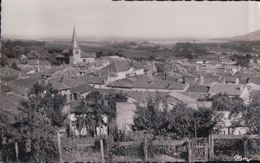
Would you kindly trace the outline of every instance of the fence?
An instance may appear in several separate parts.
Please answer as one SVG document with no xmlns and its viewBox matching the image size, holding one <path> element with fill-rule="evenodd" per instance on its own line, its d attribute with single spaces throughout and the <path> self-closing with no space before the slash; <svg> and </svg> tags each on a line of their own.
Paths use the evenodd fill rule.
<svg viewBox="0 0 260 163">
<path fill-rule="evenodd" d="M 221 161 L 234 161 L 234 155 L 241 155 L 241 157 L 245 157 L 252 156 L 253 152 L 258 152 L 258 156 L 260 153 L 260 146 L 259 142 L 256 143 L 258 146 L 252 150 L 252 140 L 260 141 L 260 135 L 211 135 L 207 138 L 197 138 L 177 140 L 135 140 L 124 142 L 114 142 L 109 139 L 113 138 L 104 138 L 104 150 L 102 150 L 104 155 L 105 156 L 101 157 L 101 147 L 99 143 L 97 145 L 96 143 L 98 139 L 91 139 L 85 138 L 70 140 L 62 140 L 73 145 L 77 144 L 77 148 L 82 147 L 81 150 L 85 147 L 89 147 L 93 149 L 94 147 L 98 147 L 96 150 L 98 159 L 94 161 L 101 161 L 102 158 L 109 162 L 114 161 L 112 162 L 131 161 L 153 161 L 168 162 L 166 161 L 175 162 L 192 162 Z M 223 158 L 223 154 L 224 155 L 230 159 Z M 224 151 L 228 148 L 228 152 Z M 224 142 L 221 145 L 220 142 Z M 83 161 L 82 159 L 77 161 Z"/>
<path fill-rule="evenodd" d="M 238 146 L 233 146 L 233 149 L 229 147 L 228 151 L 233 150 L 233 153 L 224 153 L 228 158 L 229 156 L 229 161 L 234 161 L 234 155 L 241 155 L 241 157 L 247 157 L 249 153 L 252 154 L 252 150 L 250 150 L 250 140 L 254 139 L 260 141 L 260 135 L 211 135 L 207 138 L 196 138 L 180 140 L 150 140 L 152 141 L 146 140 L 140 141 L 120 142 L 117 147 L 121 147 L 117 149 L 121 152 L 112 154 L 117 155 L 125 156 L 125 159 L 134 157 L 142 160 L 143 161 L 175 161 L 182 162 L 180 161 L 197 162 L 204 162 L 212 160 L 216 160 L 218 156 L 219 149 L 217 141 L 225 141 L 230 142 L 235 140 L 239 142 L 240 147 Z M 258 147 L 258 151 L 260 155 L 260 145 L 258 141 L 257 143 Z M 223 145 L 223 149 L 227 149 L 226 147 L 228 143 Z M 165 160 L 160 160 L 162 157 L 159 156 L 164 156 Z M 123 153 L 122 151 L 127 151 Z M 125 161 L 127 160 L 120 160 Z M 133 148 L 139 148 L 137 149 Z"/>
</svg>

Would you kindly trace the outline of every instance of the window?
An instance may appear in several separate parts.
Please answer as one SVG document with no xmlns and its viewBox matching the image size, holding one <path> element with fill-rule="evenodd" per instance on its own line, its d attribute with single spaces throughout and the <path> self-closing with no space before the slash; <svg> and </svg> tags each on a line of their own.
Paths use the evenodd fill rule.
<svg viewBox="0 0 260 163">
<path fill-rule="evenodd" d="M 83 62 L 86 62 L 86 59 L 83 59 Z"/>
<path fill-rule="evenodd" d="M 78 54 L 80 52 L 77 50 L 75 50 L 75 54 Z"/>
</svg>

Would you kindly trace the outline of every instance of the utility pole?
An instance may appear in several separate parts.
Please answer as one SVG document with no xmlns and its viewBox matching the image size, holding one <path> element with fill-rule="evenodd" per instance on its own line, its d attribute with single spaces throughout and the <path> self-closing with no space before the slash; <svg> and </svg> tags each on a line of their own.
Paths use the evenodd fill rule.
<svg viewBox="0 0 260 163">
<path fill-rule="evenodd" d="M 104 150 L 102 137 L 100 137 L 100 142 L 101 156 L 101 162 L 104 163 L 105 163 L 104 154 Z"/>
<path fill-rule="evenodd" d="M 19 162 L 18 156 L 19 156 L 18 144 L 19 143 L 15 142 L 15 149 L 16 157 L 16 161 Z"/>
<path fill-rule="evenodd" d="M 61 163 L 63 162 L 62 157 L 61 145 L 60 138 L 60 134 L 58 129 L 57 133 L 58 145 L 59 159 Z"/>
</svg>

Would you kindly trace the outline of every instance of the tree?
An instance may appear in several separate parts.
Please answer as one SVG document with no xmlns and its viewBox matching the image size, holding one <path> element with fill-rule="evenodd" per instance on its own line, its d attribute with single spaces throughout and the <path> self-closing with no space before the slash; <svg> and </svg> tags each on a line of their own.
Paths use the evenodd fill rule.
<svg viewBox="0 0 260 163">
<path fill-rule="evenodd" d="M 31 161 L 52 161 L 57 160 L 58 153 L 56 139 L 56 134 L 59 128 L 63 123 L 66 117 L 66 116 L 62 111 L 63 107 L 65 104 L 65 97 L 59 94 L 57 90 L 53 89 L 51 85 L 41 85 L 37 83 L 33 87 L 28 95 L 28 100 L 22 102 L 19 109 L 22 113 L 16 117 L 16 122 L 11 125 L 16 134 L 10 134 L 11 136 L 9 144 L 14 142 L 18 142 L 19 148 L 19 157 L 20 161 L 26 162 Z M 6 146 L 11 148 L 12 146 Z"/>
<path fill-rule="evenodd" d="M 137 107 L 135 114 L 133 123 L 132 128 L 134 131 L 139 130 L 145 130 L 156 138 L 158 136 L 163 136 L 170 137 L 175 139 L 187 137 L 194 137 L 196 136 L 201 137 L 208 136 L 213 129 L 216 124 L 217 124 L 217 120 L 214 116 L 214 112 L 212 110 L 201 108 L 198 110 L 194 110 L 184 105 L 180 104 L 175 106 L 169 110 L 165 104 L 163 109 L 159 109 L 158 102 L 154 102 L 150 99 L 146 107 Z"/>
<path fill-rule="evenodd" d="M 217 94 L 212 97 L 212 106 L 213 110 L 218 111 L 230 111 L 232 116 L 232 114 L 237 114 L 242 111 L 246 109 L 242 99 L 238 97 L 230 97 L 226 94 L 220 94 L 222 93 L 218 94 Z"/>
<path fill-rule="evenodd" d="M 248 127 L 250 127 L 250 130 L 252 134 L 260 134 L 260 118 L 259 120 L 260 114 L 260 93 L 256 93 L 252 98 L 252 100 L 250 104 L 247 108 L 243 113 L 243 118 L 242 116 L 241 120 L 244 120 Z"/>
<path fill-rule="evenodd" d="M 102 94 L 99 92 L 92 92 L 86 96 L 87 97 L 81 100 L 79 105 L 75 107 L 75 114 L 77 118 L 77 128 L 81 129 L 82 128 L 84 127 L 91 128 L 93 134 L 91 135 L 93 136 L 95 135 L 95 131 L 96 127 L 101 127 L 101 125 L 105 124 L 104 119 L 105 115 L 108 119 L 108 129 L 111 125 L 112 121 L 116 119 L 116 102 L 119 102 L 126 101 L 126 97 L 119 93 L 120 94 L 112 94 L 106 95 Z"/>
</svg>

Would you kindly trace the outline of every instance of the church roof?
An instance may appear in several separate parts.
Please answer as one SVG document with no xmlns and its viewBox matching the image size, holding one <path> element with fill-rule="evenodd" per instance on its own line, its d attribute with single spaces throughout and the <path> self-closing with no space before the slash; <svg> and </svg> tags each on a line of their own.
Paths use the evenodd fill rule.
<svg viewBox="0 0 260 163">
<path fill-rule="evenodd" d="M 74 26 L 73 32 L 72 41 L 72 45 L 73 47 L 71 48 L 79 48 L 78 44 L 77 39 L 75 28 Z"/>
</svg>

